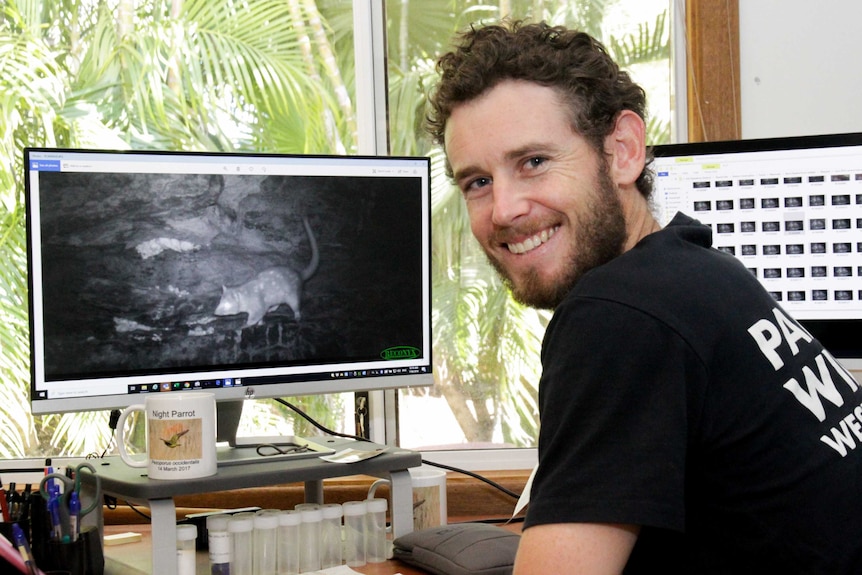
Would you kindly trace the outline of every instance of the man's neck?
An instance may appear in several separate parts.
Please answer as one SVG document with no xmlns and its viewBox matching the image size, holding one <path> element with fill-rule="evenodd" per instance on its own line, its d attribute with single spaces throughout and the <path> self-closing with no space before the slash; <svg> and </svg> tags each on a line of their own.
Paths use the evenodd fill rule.
<svg viewBox="0 0 862 575">
<path fill-rule="evenodd" d="M 627 240 L 624 247 L 624 251 L 628 251 L 636 245 L 645 237 L 661 229 L 661 226 L 652 214 L 647 201 L 640 193 L 635 190 L 637 197 L 628 202 L 625 211 L 627 226 Z"/>
</svg>

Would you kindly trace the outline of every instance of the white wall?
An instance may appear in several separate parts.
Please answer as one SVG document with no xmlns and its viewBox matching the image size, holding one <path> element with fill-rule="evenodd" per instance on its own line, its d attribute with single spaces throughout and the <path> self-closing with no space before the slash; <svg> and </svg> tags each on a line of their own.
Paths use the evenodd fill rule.
<svg viewBox="0 0 862 575">
<path fill-rule="evenodd" d="M 756 138 L 862 131 L 862 3 L 858 0 L 739 0 L 740 30 L 740 77 L 742 124 L 742 138 Z"/>
</svg>

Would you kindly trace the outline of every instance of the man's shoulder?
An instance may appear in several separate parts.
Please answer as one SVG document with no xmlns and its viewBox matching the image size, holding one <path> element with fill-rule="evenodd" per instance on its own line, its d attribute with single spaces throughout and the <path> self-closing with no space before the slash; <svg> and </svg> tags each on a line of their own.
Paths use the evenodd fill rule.
<svg viewBox="0 0 862 575">
<path fill-rule="evenodd" d="M 696 223 L 691 226 L 670 226 L 649 236 L 631 250 L 586 274 L 565 299 L 557 311 L 573 312 L 584 321 L 604 322 L 611 316 L 625 318 L 637 314 L 644 314 L 680 333 L 691 335 L 705 329 L 711 332 L 728 331 L 737 332 L 741 324 L 746 328 L 776 304 L 754 275 L 735 257 L 712 248 L 709 244 L 709 229 Z"/>
<path fill-rule="evenodd" d="M 738 260 L 711 247 L 711 230 L 693 219 L 678 217 L 665 228 L 646 237 L 633 248 L 585 275 L 572 292 L 575 297 L 596 297 L 635 302 L 671 293 L 691 295 L 696 286 L 708 287 L 715 284 L 716 278 L 722 278 L 726 281 L 745 281 L 748 273 Z"/>
</svg>

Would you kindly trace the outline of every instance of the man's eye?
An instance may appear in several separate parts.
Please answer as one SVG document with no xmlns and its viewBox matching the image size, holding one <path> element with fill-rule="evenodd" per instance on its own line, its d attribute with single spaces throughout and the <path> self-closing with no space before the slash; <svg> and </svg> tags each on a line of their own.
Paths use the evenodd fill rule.
<svg viewBox="0 0 862 575">
<path fill-rule="evenodd" d="M 544 163 L 545 163 L 547 159 L 543 157 L 532 157 L 527 160 L 526 165 L 527 169 L 534 169 L 540 167 Z"/>
<path fill-rule="evenodd" d="M 465 191 L 476 190 L 485 187 L 491 183 L 491 179 L 486 177 L 481 177 L 470 181 L 465 188 Z"/>
</svg>

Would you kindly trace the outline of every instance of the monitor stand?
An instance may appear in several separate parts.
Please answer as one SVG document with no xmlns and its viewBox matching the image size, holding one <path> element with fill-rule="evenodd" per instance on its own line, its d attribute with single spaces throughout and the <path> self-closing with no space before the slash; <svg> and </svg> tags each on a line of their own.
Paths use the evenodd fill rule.
<svg viewBox="0 0 862 575">
<path fill-rule="evenodd" d="M 328 446 L 326 438 L 307 438 L 296 436 L 264 436 L 238 437 L 237 432 L 241 418 L 244 400 L 234 400 L 217 402 L 217 430 L 216 437 L 218 466 L 226 466 L 273 461 L 303 459 L 334 453 L 334 449 Z"/>
</svg>

